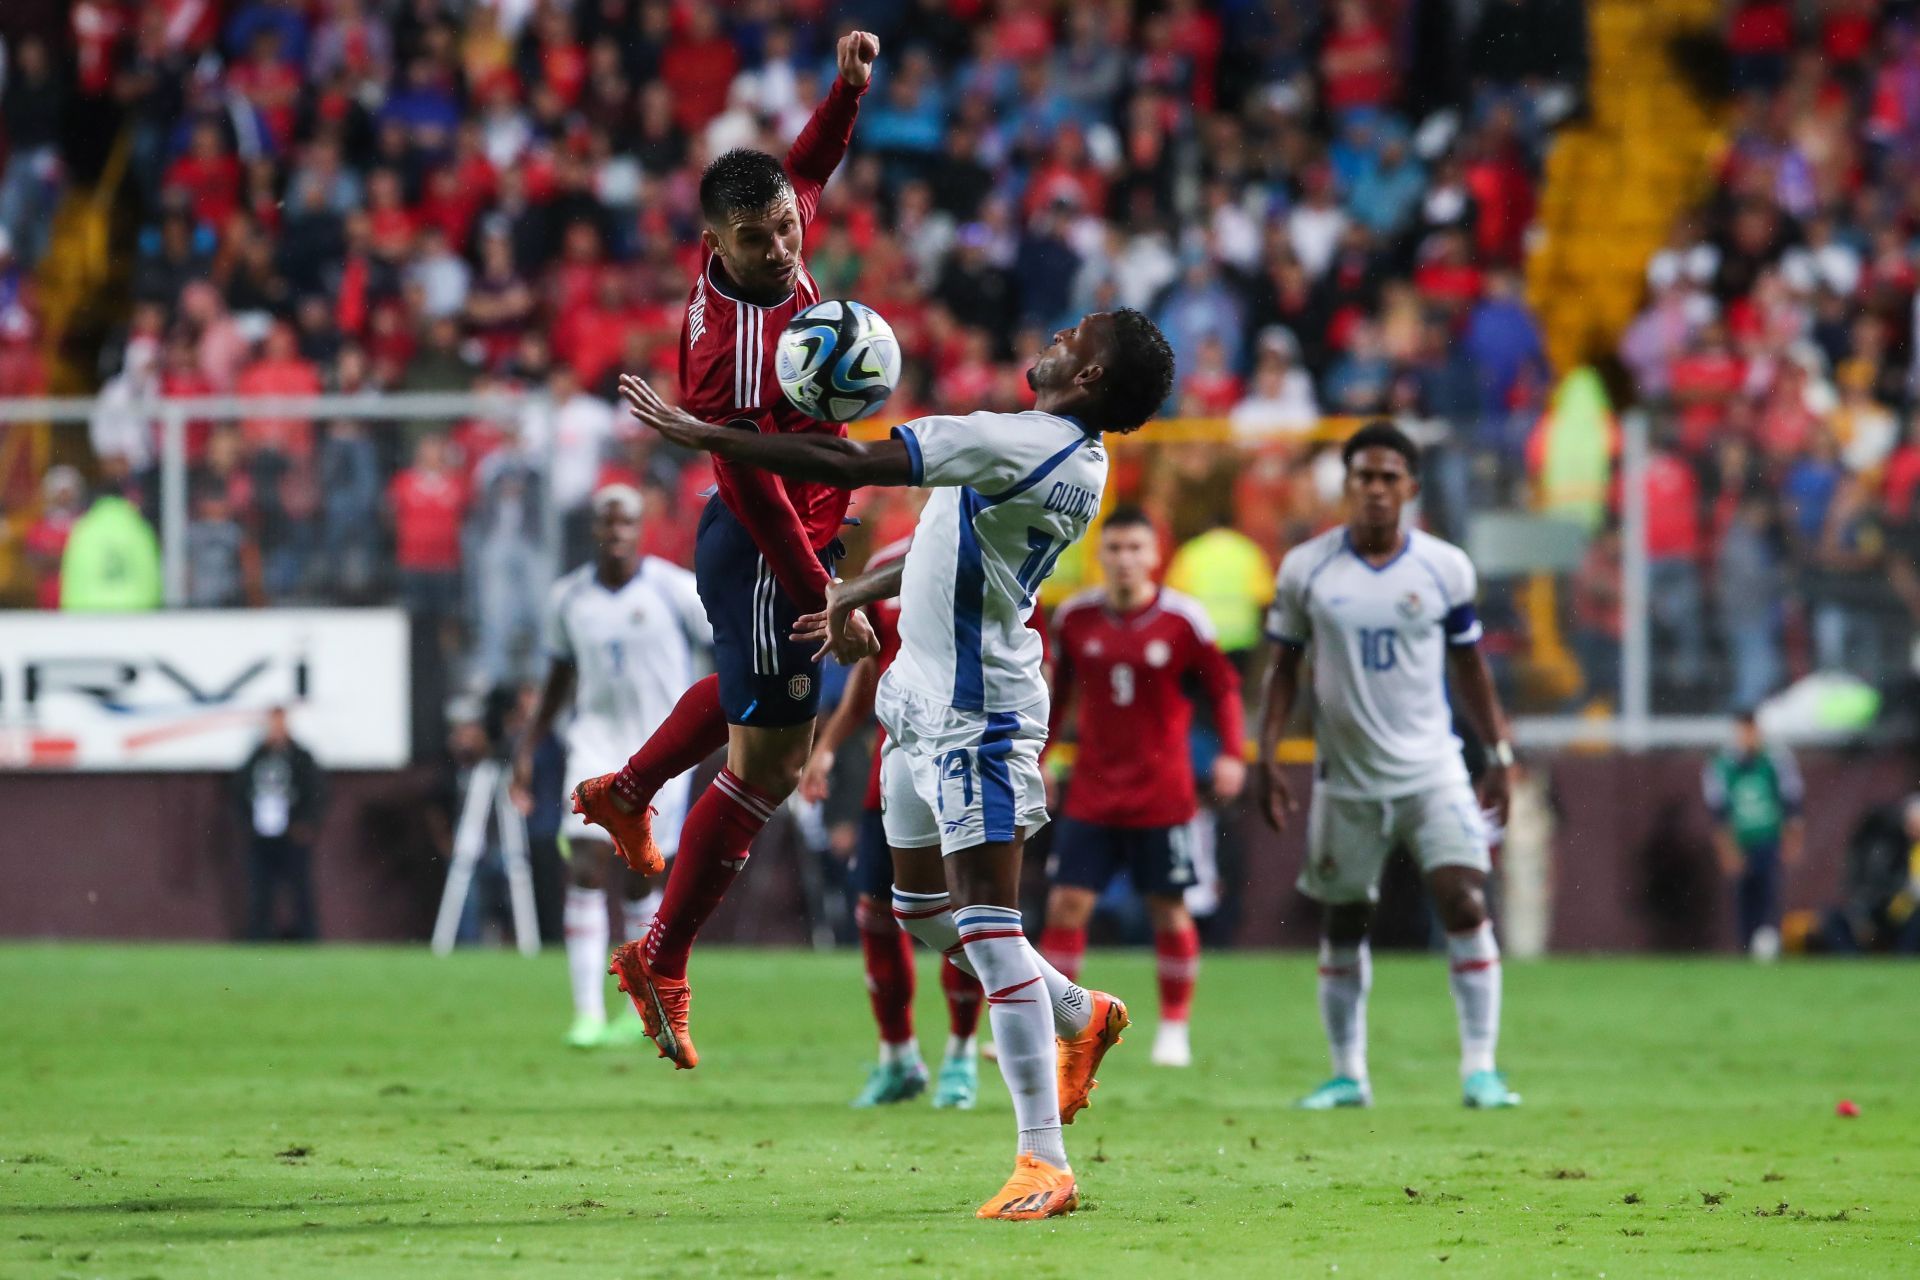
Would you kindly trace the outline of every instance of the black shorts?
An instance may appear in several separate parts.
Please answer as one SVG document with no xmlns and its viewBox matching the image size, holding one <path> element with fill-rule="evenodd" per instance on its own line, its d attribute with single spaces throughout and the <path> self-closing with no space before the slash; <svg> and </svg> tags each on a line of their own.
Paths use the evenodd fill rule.
<svg viewBox="0 0 1920 1280">
<path fill-rule="evenodd" d="M 1169 827 L 1127 828 L 1091 824 L 1064 817 L 1057 822 L 1047 872 L 1052 884 L 1103 892 L 1116 872 L 1125 868 L 1136 890 L 1144 895 L 1178 897 L 1198 880 L 1189 847 L 1190 833 L 1187 824 Z"/>
<path fill-rule="evenodd" d="M 876 809 L 862 812 L 857 848 L 851 874 L 851 885 L 856 894 L 890 902 L 894 876 L 890 850 L 883 826 L 881 813 Z"/>
<path fill-rule="evenodd" d="M 819 700 L 819 665 L 812 660 L 816 645 L 793 643 L 788 637 L 801 611 L 781 588 L 747 531 L 717 494 L 709 499 L 698 528 L 694 566 L 698 591 L 714 632 L 714 655 L 723 711 L 729 724 L 782 728 L 815 719 Z M 831 574 L 836 553 L 831 549 L 816 554 Z"/>
</svg>

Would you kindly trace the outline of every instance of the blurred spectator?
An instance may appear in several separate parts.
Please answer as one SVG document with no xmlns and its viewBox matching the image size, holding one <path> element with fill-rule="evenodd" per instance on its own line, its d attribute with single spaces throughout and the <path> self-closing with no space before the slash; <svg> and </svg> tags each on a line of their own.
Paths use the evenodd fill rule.
<svg viewBox="0 0 1920 1280">
<path fill-rule="evenodd" d="M 1754 711 L 1747 709 L 1738 714 L 1733 747 L 1717 754 L 1706 767 L 1702 783 L 1707 806 L 1715 821 L 1715 845 L 1723 873 L 1735 884 L 1736 943 L 1757 959 L 1771 960 L 1780 949 L 1781 883 L 1784 872 L 1800 864 L 1806 834 L 1800 812 L 1804 789 L 1797 765 L 1786 749 L 1764 743 Z"/>
<path fill-rule="evenodd" d="M 190 517 L 186 534 L 186 604 L 193 608 L 236 608 L 261 603 L 260 565 L 256 547 L 235 515 L 228 489 L 215 481 L 198 485 L 192 496 Z"/>
<path fill-rule="evenodd" d="M 1778 689 L 1784 672 L 1781 647 L 1782 597 L 1784 577 L 1772 506 L 1764 492 L 1751 492 L 1739 497 L 1732 521 L 1721 538 L 1715 561 L 1714 584 L 1720 621 L 1725 637 L 1732 675 L 1726 709 L 1736 711 L 1754 708 Z"/>
<path fill-rule="evenodd" d="M 1591 541 L 1572 582 L 1573 610 L 1572 647 L 1585 679 L 1583 695 L 1588 700 L 1616 700 L 1619 694 L 1622 627 L 1622 576 L 1621 537 L 1618 525 L 1608 524 Z"/>
<path fill-rule="evenodd" d="M 328 597 L 340 603 L 362 603 L 371 600 L 380 575 L 379 563 L 382 486 L 377 450 L 364 425 L 352 419 L 340 419 L 328 425 L 321 445 L 317 467 L 321 500 L 319 547 Z"/>
<path fill-rule="evenodd" d="M 388 496 L 402 595 L 410 614 L 442 632 L 447 647 L 452 647 L 449 635 L 461 614 L 461 529 L 469 498 L 464 483 L 454 469 L 446 436 L 435 433 L 421 436 L 416 445 L 412 465 L 395 476 Z"/>
<path fill-rule="evenodd" d="M 1212 528 L 1182 544 L 1171 559 L 1166 575 L 1166 585 L 1199 601 L 1215 628 L 1219 647 L 1245 676 L 1261 639 L 1264 613 L 1273 596 L 1274 572 L 1273 562 L 1255 541 L 1233 527 L 1233 512 L 1224 506 L 1216 514 Z"/>
<path fill-rule="evenodd" d="M 1297 433 L 1311 431 L 1318 423 L 1320 414 L 1309 375 L 1298 364 L 1298 345 L 1290 331 L 1276 325 L 1261 331 L 1253 377 L 1244 397 L 1231 409 L 1230 420 L 1236 437 L 1253 440 L 1276 432 Z"/>
<path fill-rule="evenodd" d="M 134 504 L 117 494 L 107 493 L 96 497 L 87 511 L 72 522 L 60 562 L 60 608 L 76 612 L 139 612 L 157 609 L 162 602 L 163 590 L 158 542 L 153 530 Z"/>
<path fill-rule="evenodd" d="M 57 66 L 43 38 L 26 34 L 13 46 L 13 57 L 0 82 L 0 116 L 7 144 L 4 170 L 0 170 L 0 229 L 7 232 L 21 261 L 29 267 L 36 266 L 48 243 L 54 211 L 64 176 L 58 141 L 70 91 L 65 73 Z"/>
<path fill-rule="evenodd" d="M 41 482 L 41 512 L 26 532 L 22 545 L 28 571 L 34 583 L 35 603 L 38 608 L 51 610 L 61 608 L 61 568 L 63 554 L 73 528 L 83 509 L 85 489 L 81 476 L 73 467 L 62 464 L 49 468 Z"/>
<path fill-rule="evenodd" d="M 1842 901 L 1824 914 L 1820 938 L 1827 950 L 1848 955 L 1886 950 L 1904 954 L 1920 953 L 1920 852 L 1920 794 L 1889 804 L 1876 806 L 1863 815 L 1849 838 L 1842 884 Z"/>
<path fill-rule="evenodd" d="M 541 473 L 529 460 L 516 451 L 503 449 L 490 456 L 476 471 L 474 502 L 466 533 L 476 629 L 471 683 L 478 688 L 493 688 L 533 676 L 540 656 L 537 651 L 544 582 L 551 576 L 551 563 L 543 548 Z"/>
<path fill-rule="evenodd" d="M 252 941 L 316 941 L 318 934 L 310 857 L 325 810 L 327 777 L 310 752 L 291 737 L 285 708 L 269 710 L 262 740 L 231 778 L 230 791 L 249 839 L 246 937 Z M 280 923 L 279 900 L 284 891 L 291 913 L 285 924 Z"/>
</svg>

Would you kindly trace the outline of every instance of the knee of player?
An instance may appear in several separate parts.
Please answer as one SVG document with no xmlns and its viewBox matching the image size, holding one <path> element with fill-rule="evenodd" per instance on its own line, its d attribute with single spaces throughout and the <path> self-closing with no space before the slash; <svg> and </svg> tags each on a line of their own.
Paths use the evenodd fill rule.
<svg viewBox="0 0 1920 1280">
<path fill-rule="evenodd" d="M 1330 905 L 1326 910 L 1323 922 L 1323 935 L 1328 942 L 1336 946 L 1353 946 L 1366 939 L 1369 932 L 1373 913 L 1370 904 L 1364 903 Z"/>
<path fill-rule="evenodd" d="M 1164 895 L 1149 895 L 1146 900 L 1150 923 L 1156 933 L 1184 930 L 1192 925 L 1192 918 L 1186 907 L 1184 898 Z"/>
<path fill-rule="evenodd" d="M 1459 881 L 1435 887 L 1434 899 L 1435 909 L 1445 930 L 1451 934 L 1476 929 L 1488 919 L 1486 899 L 1482 886 L 1468 881 Z"/>
<path fill-rule="evenodd" d="M 1066 887 L 1056 887 L 1050 891 L 1047 904 L 1046 923 L 1048 927 L 1073 928 L 1084 927 L 1090 919 L 1096 897 L 1088 891 Z"/>
</svg>

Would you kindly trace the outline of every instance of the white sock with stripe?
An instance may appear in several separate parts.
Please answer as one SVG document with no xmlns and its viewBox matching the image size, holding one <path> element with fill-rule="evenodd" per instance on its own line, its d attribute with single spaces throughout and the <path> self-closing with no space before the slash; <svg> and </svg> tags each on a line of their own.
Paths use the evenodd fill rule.
<svg viewBox="0 0 1920 1280">
<path fill-rule="evenodd" d="M 605 981 L 610 940 L 610 927 L 605 891 L 568 885 L 563 906 L 563 927 L 570 982 L 576 1014 L 606 1020 Z"/>
<path fill-rule="evenodd" d="M 639 899 L 627 899 L 623 901 L 623 929 L 627 940 L 645 939 L 649 931 L 663 899 L 663 890 L 655 888 Z"/>
<path fill-rule="evenodd" d="M 1461 1047 L 1461 1072 L 1463 1079 L 1477 1072 L 1494 1070 L 1499 1027 L 1502 984 L 1500 953 L 1491 921 L 1484 921 L 1478 928 L 1459 934 L 1448 934 L 1447 942 L 1450 965 L 1449 983 L 1457 1009 Z"/>
<path fill-rule="evenodd" d="M 907 932 L 952 959 L 959 969 L 986 982 L 963 949 L 948 893 L 926 894 L 909 893 L 896 887 L 892 892 L 894 917 Z M 1091 1003 L 1086 992 L 1035 951 L 1033 956 L 1046 985 L 1057 1035 L 1071 1039 L 1083 1034 L 1091 1021 Z M 1010 922 L 1003 927 L 1016 931 L 1024 942 L 1024 930 L 1019 912 L 1011 908 L 982 908 L 1012 912 Z"/>
<path fill-rule="evenodd" d="M 1057 1168 L 1067 1168 L 1058 1099 L 1057 1052 L 1039 958 L 1023 936 L 1020 913 L 1011 907 L 969 906 L 951 914 L 963 946 L 987 993 L 988 1012 L 998 1050 L 1000 1071 L 1009 1088 L 1019 1131 L 1018 1154 L 1029 1154 Z"/>
<path fill-rule="evenodd" d="M 1368 1080 L 1366 1005 L 1371 983 L 1370 945 L 1364 938 L 1357 944 L 1334 945 L 1323 937 L 1319 947 L 1319 1005 L 1329 1045 L 1333 1074 L 1365 1084 Z"/>
</svg>

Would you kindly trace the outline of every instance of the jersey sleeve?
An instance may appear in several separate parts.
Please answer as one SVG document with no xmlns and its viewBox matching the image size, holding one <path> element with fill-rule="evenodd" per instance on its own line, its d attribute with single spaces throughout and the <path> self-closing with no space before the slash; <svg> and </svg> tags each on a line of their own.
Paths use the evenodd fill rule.
<svg viewBox="0 0 1920 1280">
<path fill-rule="evenodd" d="M 1292 648 L 1304 649 L 1311 638 L 1311 626 L 1306 607 L 1306 591 L 1308 572 L 1306 557 L 1295 551 L 1284 558 L 1275 580 L 1272 601 L 1267 611 L 1265 626 L 1267 637 L 1276 643 Z"/>
<path fill-rule="evenodd" d="M 660 574 L 663 588 L 687 637 L 696 648 L 711 648 L 713 643 L 713 628 L 697 590 L 697 580 L 692 572 L 665 561 L 658 561 L 655 570 Z"/>
<path fill-rule="evenodd" d="M 1223 752 L 1240 755 L 1245 744 L 1244 710 L 1241 699 L 1241 681 L 1237 671 L 1219 647 L 1211 626 L 1191 617 L 1188 622 L 1192 629 L 1192 656 L 1190 665 L 1206 694 L 1215 729 L 1221 739 Z"/>
<path fill-rule="evenodd" d="M 855 88 L 836 76 L 827 96 L 816 109 L 790 148 L 785 166 L 793 185 L 803 229 L 813 221 L 823 188 L 847 152 L 865 86 Z"/>
<path fill-rule="evenodd" d="M 962 417 L 932 416 L 914 420 L 893 429 L 892 435 L 906 445 L 910 457 L 912 485 L 920 487 L 970 487 L 990 495 L 1011 488 L 1045 462 L 1052 452 L 1048 442 L 1035 433 L 1032 421 L 1020 421 L 1016 415 L 978 412 Z"/>
<path fill-rule="evenodd" d="M 1475 603 L 1478 593 L 1477 576 L 1469 556 L 1456 548 L 1448 548 L 1450 553 L 1442 558 L 1440 570 L 1449 608 L 1442 623 L 1449 644 L 1459 646 L 1475 645 L 1483 637 L 1483 628 L 1477 616 Z"/>
</svg>

